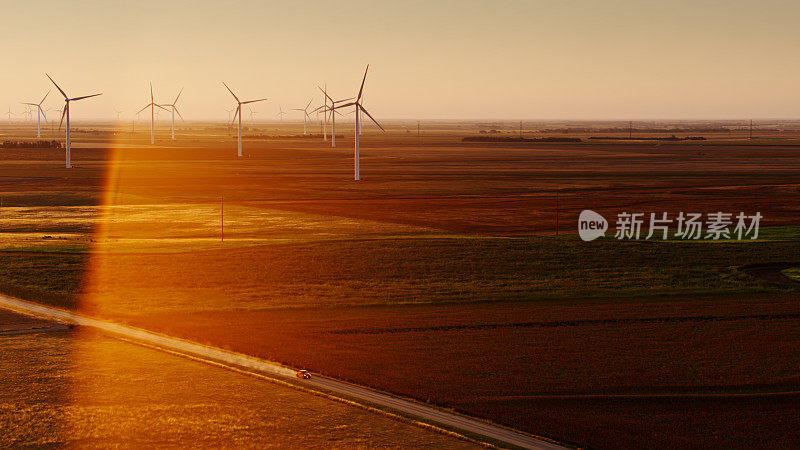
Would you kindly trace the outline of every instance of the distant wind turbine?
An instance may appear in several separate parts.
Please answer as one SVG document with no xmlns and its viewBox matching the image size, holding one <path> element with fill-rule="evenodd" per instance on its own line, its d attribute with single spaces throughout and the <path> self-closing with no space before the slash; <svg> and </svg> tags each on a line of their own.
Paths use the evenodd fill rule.
<svg viewBox="0 0 800 450">
<path fill-rule="evenodd" d="M 291 110 L 302 111 L 304 115 L 303 118 L 303 124 L 304 126 L 303 135 L 307 135 L 306 126 L 306 122 L 307 118 L 311 118 L 310 117 L 308 113 L 308 109 L 313 101 L 313 97 L 304 108 L 294 108 Z"/>
<path fill-rule="evenodd" d="M 160 105 L 154 102 L 154 97 L 153 93 L 152 82 L 150 84 L 151 102 L 138 111 L 137 115 L 144 111 L 148 108 L 151 108 L 151 145 L 154 144 L 154 135 L 155 113 L 155 108 L 157 107 L 166 111 L 167 109 Z"/>
<path fill-rule="evenodd" d="M 52 90 L 48 90 L 48 91 L 41 101 L 38 103 L 22 103 L 26 105 L 35 106 L 37 110 L 37 137 L 41 139 L 41 116 L 45 114 L 45 119 L 46 121 L 46 116 L 44 111 L 41 106 L 51 91 Z"/>
<path fill-rule="evenodd" d="M 66 168 L 71 168 L 71 156 L 70 121 L 70 102 L 98 96 L 103 94 L 95 94 L 71 98 L 68 97 L 66 93 L 62 90 L 48 74 L 45 74 L 57 88 L 64 98 L 65 102 L 65 105 L 62 111 L 61 120 L 59 126 L 60 129 L 66 115 Z"/>
<path fill-rule="evenodd" d="M 323 93 L 326 99 L 330 100 L 331 106 L 324 106 L 323 109 L 326 113 L 330 113 L 331 117 L 332 126 L 331 133 L 331 144 L 332 148 L 335 148 L 335 114 L 342 114 L 335 110 L 336 103 L 341 103 L 346 101 L 353 100 L 353 98 L 349 98 L 340 100 L 334 100 L 328 95 L 327 90 L 324 90 L 318 86 L 317 86 Z"/>
<path fill-rule="evenodd" d="M 238 97 L 236 96 L 228 85 L 223 82 L 223 84 L 228 90 L 235 99 L 237 103 L 237 107 L 234 116 L 234 122 L 238 114 L 238 120 L 239 118 L 238 127 L 238 151 L 237 153 L 238 157 L 242 157 L 242 113 L 241 109 L 242 105 L 254 103 L 264 101 L 268 99 L 264 98 L 255 100 L 244 101 L 240 101 Z"/>
<path fill-rule="evenodd" d="M 343 108 L 353 106 L 355 107 L 355 120 L 354 165 L 355 179 L 356 181 L 360 180 L 360 172 L 359 161 L 360 157 L 359 152 L 359 137 L 360 125 L 359 112 L 362 112 L 368 116 L 381 130 L 385 132 L 381 125 L 373 118 L 360 102 L 363 95 L 364 86 L 369 66 L 367 65 L 360 89 L 354 102 L 347 103 L 342 105 L 336 106 L 333 109 Z"/>
<path fill-rule="evenodd" d="M 120 119 L 120 116 L 122 112 L 123 111 L 117 110 L 115 107 L 114 110 L 117 115 L 117 121 L 121 120 Z"/>
<path fill-rule="evenodd" d="M 165 104 L 160 106 L 165 106 L 170 107 L 171 111 L 171 134 L 173 141 L 175 138 L 175 113 L 177 112 L 179 116 L 182 121 L 184 120 L 178 109 L 176 105 L 182 93 L 183 88 L 182 87 L 175 100 L 172 104 Z"/>
<path fill-rule="evenodd" d="M 10 106 L 6 114 L 8 117 L 8 122 L 11 122 L 11 116 L 16 114 L 12 112 Z"/>
<path fill-rule="evenodd" d="M 281 121 L 283 121 L 283 117 L 286 113 L 282 110 L 282 106 L 279 106 L 279 112 L 275 115 L 279 117 Z"/>
<path fill-rule="evenodd" d="M 26 122 L 30 121 L 32 113 L 32 112 L 29 106 L 26 105 L 24 110 L 22 113 L 22 114 L 25 118 L 25 122 Z"/>
</svg>

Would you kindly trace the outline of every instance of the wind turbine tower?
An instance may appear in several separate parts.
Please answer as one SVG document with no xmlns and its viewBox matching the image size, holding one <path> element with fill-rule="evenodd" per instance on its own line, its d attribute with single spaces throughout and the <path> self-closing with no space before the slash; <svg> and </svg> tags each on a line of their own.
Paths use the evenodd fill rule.
<svg viewBox="0 0 800 450">
<path fill-rule="evenodd" d="M 182 121 L 184 120 L 178 109 L 176 105 L 182 93 L 183 88 L 182 87 L 175 100 L 172 104 L 160 105 L 170 107 L 171 113 L 171 137 L 173 141 L 175 138 L 175 113 L 177 112 L 179 116 Z"/>
<path fill-rule="evenodd" d="M 41 138 L 41 116 L 45 114 L 45 119 L 46 121 L 46 116 L 44 111 L 41 106 L 51 91 L 50 89 L 46 94 L 39 103 L 23 103 L 26 105 L 35 106 L 37 109 L 37 138 Z"/>
<path fill-rule="evenodd" d="M 359 139 L 360 125 L 359 112 L 366 114 L 382 131 L 386 132 L 382 127 L 360 103 L 363 95 L 364 86 L 369 66 L 367 65 L 360 89 L 356 98 L 355 101 L 334 107 L 333 109 L 343 108 L 353 106 L 355 107 L 355 125 L 354 158 L 354 178 L 356 181 L 360 180 L 360 171 L 359 162 L 360 157 L 359 152 Z"/>
<path fill-rule="evenodd" d="M 152 82 L 150 84 L 151 102 L 138 111 L 137 115 L 139 114 L 148 108 L 151 108 L 151 145 L 153 145 L 155 141 L 154 140 L 154 135 L 155 113 L 155 108 L 157 107 L 166 111 L 168 110 L 161 105 L 154 103 L 154 97 L 153 93 Z"/>
<path fill-rule="evenodd" d="M 242 105 L 250 104 L 267 100 L 267 98 L 257 99 L 258 100 L 240 101 L 239 99 L 233 92 L 228 85 L 223 82 L 223 84 L 228 90 L 237 102 L 237 107 L 234 116 L 234 122 L 238 116 L 238 151 L 237 153 L 238 157 L 242 157 Z"/>
<path fill-rule="evenodd" d="M 70 102 L 98 96 L 103 94 L 95 94 L 71 98 L 62 90 L 48 74 L 45 74 L 57 88 L 64 98 L 65 102 L 65 105 L 62 111 L 61 120 L 59 127 L 60 128 L 66 115 L 66 168 L 71 168 L 71 152 L 70 119 Z"/>
<path fill-rule="evenodd" d="M 336 114 L 342 114 L 335 110 L 335 104 L 347 101 L 354 99 L 350 98 L 339 100 L 334 100 L 328 95 L 327 91 L 317 86 L 323 93 L 326 99 L 330 100 L 331 106 L 329 107 L 323 107 L 327 114 L 329 112 L 331 116 L 332 129 L 331 134 L 331 144 L 332 148 L 335 148 L 335 120 Z"/>
<path fill-rule="evenodd" d="M 302 111 L 304 115 L 303 118 L 303 127 L 304 125 L 303 135 L 307 135 L 307 118 L 311 118 L 310 117 L 308 113 L 308 109 L 313 101 L 313 97 L 304 108 L 293 108 L 292 110 Z"/>
</svg>

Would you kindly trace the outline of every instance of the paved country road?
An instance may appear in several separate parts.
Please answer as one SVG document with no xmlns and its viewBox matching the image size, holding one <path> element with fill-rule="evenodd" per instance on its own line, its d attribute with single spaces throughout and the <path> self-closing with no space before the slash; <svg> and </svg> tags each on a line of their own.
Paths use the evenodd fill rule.
<svg viewBox="0 0 800 450">
<path fill-rule="evenodd" d="M 307 388 L 328 391 L 348 399 L 379 406 L 393 412 L 411 416 L 420 421 L 467 433 L 472 436 L 476 435 L 514 446 L 530 449 L 555 449 L 563 447 L 544 439 L 488 423 L 374 390 L 325 377 L 315 376 L 308 380 L 300 381 L 296 379 L 294 370 L 277 364 L 252 357 L 150 332 L 140 329 L 95 319 L 64 310 L 0 295 L 0 307 L 24 314 L 33 315 L 71 324 L 92 327 L 119 336 L 163 349 L 242 368 L 279 379 L 291 379 Z"/>
</svg>

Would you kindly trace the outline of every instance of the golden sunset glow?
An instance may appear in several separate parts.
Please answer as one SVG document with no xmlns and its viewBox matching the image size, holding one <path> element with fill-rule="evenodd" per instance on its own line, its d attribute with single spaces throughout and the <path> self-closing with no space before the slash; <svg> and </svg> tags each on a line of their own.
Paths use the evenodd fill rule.
<svg viewBox="0 0 800 450">
<path fill-rule="evenodd" d="M 799 448 L 800 421 L 800 121 L 798 1 L 783 0 L 679 1 L 589 0 L 227 1 L 4 2 L 0 19 L 3 65 L 0 81 L 0 448 L 530 448 Z"/>
<path fill-rule="evenodd" d="M 599 2 L 591 0 L 407 1 L 218 2 L 205 0 L 164 2 L 148 1 L 125 4 L 92 1 L 69 4 L 54 1 L 10 3 L 0 19 L 0 35 L 6 43 L 4 57 L 15 69 L 0 72 L 0 85 L 16 88 L 0 92 L 0 105 L 16 107 L 20 97 L 40 98 L 47 88 L 44 71 L 76 90 L 96 90 L 105 94 L 95 101 L 80 105 L 81 119 L 116 119 L 115 107 L 127 122 L 144 103 L 152 80 L 157 100 L 166 104 L 184 87 L 183 103 L 187 120 L 223 120 L 231 102 L 221 83 L 270 99 L 256 108 L 258 120 L 275 120 L 280 106 L 286 111 L 304 105 L 324 82 L 339 99 L 352 96 L 364 64 L 371 63 L 373 70 L 367 102 L 378 116 L 390 119 L 732 119 L 796 117 L 800 96 L 794 88 L 800 64 L 792 55 L 799 43 L 794 20 L 800 13 L 798 2 L 784 0 L 719 2 L 710 0 L 665 2 L 622 0 Z M 35 22 L 36 38 L 24 38 Z M 294 111 L 286 120 L 303 119 Z"/>
</svg>

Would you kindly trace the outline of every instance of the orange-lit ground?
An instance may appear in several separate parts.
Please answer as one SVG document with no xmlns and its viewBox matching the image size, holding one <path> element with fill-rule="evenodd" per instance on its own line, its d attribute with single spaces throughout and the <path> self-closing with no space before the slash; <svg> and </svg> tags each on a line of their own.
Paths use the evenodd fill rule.
<svg viewBox="0 0 800 450">
<path fill-rule="evenodd" d="M 197 446 L 219 448 L 255 448 L 319 447 L 350 448 L 366 446 L 426 448 L 432 447 L 465 448 L 477 447 L 466 442 L 352 406 L 266 382 L 256 378 L 82 330 L 0 337 L 0 364 L 4 368 L 0 384 L 0 444 L 4 447 L 174 447 Z M 0 328 L 11 319 L 4 313 L 0 318 Z"/>
<path fill-rule="evenodd" d="M 227 136 L 198 132 L 148 149 L 141 138 L 121 134 L 88 139 L 74 152 L 75 170 L 59 168 L 60 152 L 16 150 L 2 153 L 9 174 L 1 180 L 8 208 L 2 239 L 7 247 L 85 245 L 90 249 L 78 310 L 297 365 L 459 409 L 545 435 L 599 447 L 612 447 L 621 440 L 642 444 L 682 445 L 685 439 L 710 445 L 753 445 L 768 437 L 791 445 L 797 410 L 787 402 L 756 397 L 716 399 L 696 408 L 696 399 L 645 400 L 541 399 L 540 394 L 720 393 L 798 390 L 797 288 L 759 285 L 731 268 L 745 263 L 786 260 L 799 251 L 795 232 L 749 247 L 727 244 L 718 250 L 700 245 L 645 247 L 634 244 L 580 244 L 571 239 L 536 241 L 530 235 L 552 235 L 555 230 L 555 195 L 559 195 L 560 232 L 574 232 L 578 212 L 587 207 L 610 216 L 622 211 L 761 211 L 768 226 L 800 225 L 800 152 L 794 133 L 780 141 L 679 143 L 465 144 L 453 130 L 420 139 L 394 131 L 388 138 L 368 132 L 363 139 L 362 182 L 352 182 L 352 141 L 344 137 L 335 151 L 310 138 L 248 139 L 242 160 L 235 158 L 235 143 Z M 630 321 L 666 316 L 687 319 L 667 322 Z M 618 290 L 628 297 L 584 300 L 580 297 L 615 296 Z M 602 320 L 575 326 L 549 322 Z M 736 433 L 732 426 L 744 422 L 750 427 Z M 683 294 L 677 297 L 653 297 L 649 293 Z M 698 321 L 694 316 L 722 317 Z"/>
</svg>

